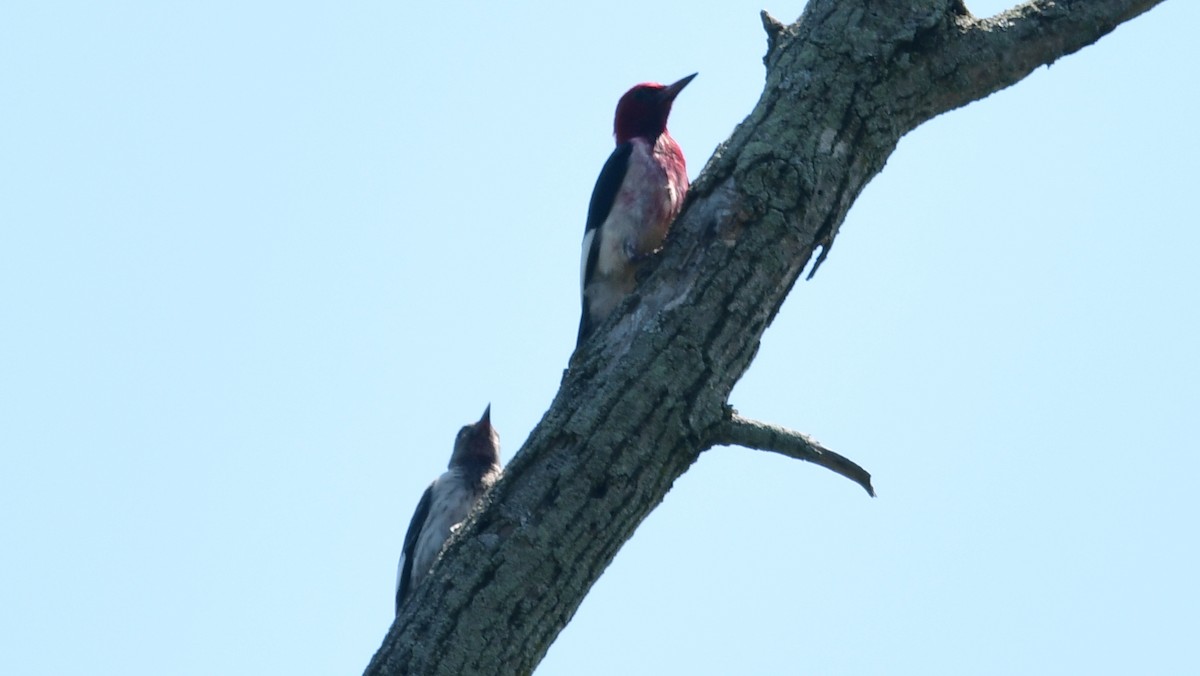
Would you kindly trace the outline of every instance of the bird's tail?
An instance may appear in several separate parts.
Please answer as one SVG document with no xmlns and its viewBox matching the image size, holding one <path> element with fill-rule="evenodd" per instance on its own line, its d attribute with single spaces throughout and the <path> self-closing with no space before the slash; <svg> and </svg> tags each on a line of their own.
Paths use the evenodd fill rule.
<svg viewBox="0 0 1200 676">
<path fill-rule="evenodd" d="M 594 328 L 590 319 L 590 314 L 585 300 L 584 306 L 582 309 L 577 337 L 576 350 L 582 345 L 585 340 L 590 334 Z"/>
</svg>

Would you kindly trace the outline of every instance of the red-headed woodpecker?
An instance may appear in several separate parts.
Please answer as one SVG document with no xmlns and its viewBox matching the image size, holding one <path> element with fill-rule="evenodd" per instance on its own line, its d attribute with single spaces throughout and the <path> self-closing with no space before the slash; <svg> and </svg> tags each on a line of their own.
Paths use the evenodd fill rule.
<svg viewBox="0 0 1200 676">
<path fill-rule="evenodd" d="M 581 268 L 582 309 L 577 346 L 634 290 L 639 264 L 661 247 L 670 225 L 681 209 L 689 185 L 683 152 L 665 128 L 674 99 L 697 74 L 692 74 L 668 86 L 655 83 L 645 83 L 634 86 L 618 100 L 614 123 L 616 146 L 599 175 L 590 200 L 582 247 Z"/>
<path fill-rule="evenodd" d="M 395 607 L 398 614 L 403 603 L 428 572 L 454 528 L 463 521 L 482 495 L 495 483 L 501 472 L 499 461 L 499 436 L 490 423 L 490 404 L 478 422 L 464 426 L 458 433 L 447 471 L 430 484 L 420 500 L 406 534 L 399 563 Z"/>
</svg>

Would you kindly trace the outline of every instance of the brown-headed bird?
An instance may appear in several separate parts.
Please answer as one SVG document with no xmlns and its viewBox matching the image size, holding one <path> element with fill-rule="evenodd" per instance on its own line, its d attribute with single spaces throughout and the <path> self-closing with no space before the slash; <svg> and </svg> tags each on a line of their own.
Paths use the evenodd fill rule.
<svg viewBox="0 0 1200 676">
<path fill-rule="evenodd" d="M 431 483 L 422 496 L 408 528 L 399 562 L 395 606 L 398 614 L 403 603 L 428 572 L 454 528 L 463 521 L 481 497 L 495 482 L 500 474 L 498 434 L 490 423 L 490 403 L 479 421 L 465 426 L 458 432 L 447 471 Z"/>
</svg>

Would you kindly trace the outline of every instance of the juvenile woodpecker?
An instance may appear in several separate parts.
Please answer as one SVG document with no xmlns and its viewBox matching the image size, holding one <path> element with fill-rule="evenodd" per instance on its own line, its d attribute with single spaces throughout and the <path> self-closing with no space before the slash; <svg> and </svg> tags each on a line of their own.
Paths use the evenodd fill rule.
<svg viewBox="0 0 1200 676">
<path fill-rule="evenodd" d="M 395 605 L 397 615 L 404 601 L 425 576 L 454 528 L 464 520 L 484 492 L 494 484 L 500 474 L 498 433 L 490 424 L 490 403 L 479 421 L 461 428 L 456 438 L 447 471 L 431 483 L 424 493 L 416 509 L 405 537 L 399 562 Z"/>
<path fill-rule="evenodd" d="M 591 196 L 582 246 L 581 267 L 582 312 L 577 339 L 577 347 L 635 288 L 638 266 L 661 247 L 670 225 L 681 209 L 688 187 L 685 159 L 679 146 L 667 131 L 666 126 L 673 100 L 697 74 L 692 74 L 670 85 L 647 83 L 635 85 L 618 100 L 614 122 L 616 147 L 602 169 Z"/>
</svg>

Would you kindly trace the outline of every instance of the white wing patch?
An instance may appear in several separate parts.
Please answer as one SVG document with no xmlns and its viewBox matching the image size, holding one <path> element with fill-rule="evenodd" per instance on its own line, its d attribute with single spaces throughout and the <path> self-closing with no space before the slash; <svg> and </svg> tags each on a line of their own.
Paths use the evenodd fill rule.
<svg viewBox="0 0 1200 676">
<path fill-rule="evenodd" d="M 581 298 L 584 293 L 586 281 L 587 268 L 587 264 L 589 256 L 597 230 L 595 228 L 586 232 L 583 241 L 580 268 L 580 282 Z"/>
</svg>

